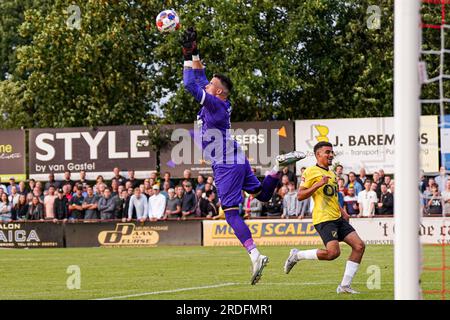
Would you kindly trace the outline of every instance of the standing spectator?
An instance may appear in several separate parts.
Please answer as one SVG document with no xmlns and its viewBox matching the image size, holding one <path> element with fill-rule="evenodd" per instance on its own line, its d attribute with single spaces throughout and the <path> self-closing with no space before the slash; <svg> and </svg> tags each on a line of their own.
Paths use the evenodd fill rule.
<svg viewBox="0 0 450 320">
<path fill-rule="evenodd" d="M 218 216 L 218 210 L 216 206 L 214 201 L 216 196 L 214 192 L 213 191 L 209 191 L 206 195 L 207 196 L 206 201 L 207 199 L 206 212 L 206 218 L 213 218 L 217 216 Z"/>
<path fill-rule="evenodd" d="M 245 197 L 244 208 L 246 217 L 250 217 L 254 218 L 257 217 L 261 217 L 262 213 L 263 206 L 262 202 L 257 199 L 253 194 L 250 194 L 246 199 Z M 212 192 L 213 194 L 212 190 L 207 192 L 208 193 Z"/>
<path fill-rule="evenodd" d="M 370 189 L 376 193 L 376 191 L 378 188 L 378 186 L 376 182 L 372 182 L 371 184 L 371 188 Z M 378 196 L 377 197 L 378 199 Z"/>
<path fill-rule="evenodd" d="M 18 187 L 15 181 L 15 178 L 13 177 L 11 177 L 9 181 L 9 185 L 7 187 L 7 192 L 10 196 L 11 192 L 11 189 L 15 186 L 17 191 L 17 187 Z"/>
<path fill-rule="evenodd" d="M 62 188 L 58 189 L 58 194 L 56 200 L 55 198 L 54 207 L 54 223 L 58 220 L 64 220 L 62 221 L 66 222 L 69 216 L 68 203 L 69 203 L 65 194 L 64 190 Z"/>
<path fill-rule="evenodd" d="M 116 212 L 120 212 L 120 215 L 116 215 L 117 220 L 118 219 L 122 219 L 123 223 L 124 222 L 127 220 L 129 205 L 129 200 L 128 191 L 124 189 L 121 193 L 119 197 L 121 201 L 120 202 L 121 207 L 119 208 L 121 209 Z"/>
<path fill-rule="evenodd" d="M 199 217 L 206 216 L 206 206 L 208 202 L 207 201 L 202 195 L 203 193 L 201 189 L 196 189 L 195 191 L 196 199 L 196 203 L 195 216 Z"/>
<path fill-rule="evenodd" d="M 338 184 L 338 191 L 342 193 L 342 194 L 344 197 L 347 193 L 347 188 L 345 186 L 345 180 L 342 178 L 340 178 L 337 180 Z"/>
<path fill-rule="evenodd" d="M 126 197 L 122 196 L 122 191 L 124 191 L 124 186 L 122 185 L 120 185 L 117 192 L 117 195 L 113 197 L 115 200 L 115 207 L 114 218 L 117 219 L 122 219 L 123 216 L 127 216 L 123 212 L 124 206 L 126 199 Z"/>
<path fill-rule="evenodd" d="M 68 184 L 69 186 L 70 184 L 71 191 L 76 183 L 71 179 L 71 171 L 69 170 L 65 170 L 64 175 L 64 179 L 61 181 L 60 186 L 63 187 Z"/>
<path fill-rule="evenodd" d="M 376 204 L 378 201 L 375 191 L 371 190 L 371 186 L 372 184 L 370 180 L 366 179 L 364 186 L 365 190 L 361 191 L 358 195 L 358 201 L 360 208 L 360 213 L 357 217 L 373 217 L 374 213 L 375 213 L 375 208 Z"/>
<path fill-rule="evenodd" d="M 115 208 L 115 200 L 111 195 L 111 190 L 107 187 L 104 191 L 104 195 L 99 199 L 98 206 L 98 210 L 100 214 L 101 219 L 104 220 L 111 220 L 114 218 Z"/>
<path fill-rule="evenodd" d="M 34 195 L 32 201 L 29 206 L 28 213 L 27 212 L 26 220 L 44 220 L 45 215 L 44 214 L 44 209 L 43 205 L 40 201 L 39 197 L 35 196 Z"/>
<path fill-rule="evenodd" d="M 423 194 L 423 193 L 426 189 L 428 182 L 424 172 L 423 169 L 420 172 L 419 191 L 420 189 L 421 194 Z"/>
<path fill-rule="evenodd" d="M 134 194 L 130 197 L 128 209 L 128 216 L 127 221 L 131 221 L 133 217 L 134 209 L 135 211 L 136 219 L 142 222 L 146 221 L 148 210 L 148 201 L 146 196 L 141 193 L 141 189 L 139 188 L 135 188 L 134 190 Z"/>
<path fill-rule="evenodd" d="M 105 181 L 103 176 L 102 175 L 98 175 L 96 178 L 96 185 L 98 188 L 98 185 L 103 184 L 105 184 Z"/>
<path fill-rule="evenodd" d="M 351 187 L 353 187 L 355 191 L 355 195 L 358 196 L 359 192 L 361 192 L 363 189 L 362 184 L 359 183 L 356 179 L 356 175 L 354 172 L 350 172 L 349 175 L 349 182 L 347 186 L 346 185 L 347 189 Z"/>
<path fill-rule="evenodd" d="M 169 198 L 167 201 L 166 212 L 166 217 L 170 218 L 175 217 L 181 218 L 181 208 L 182 200 L 181 198 L 176 196 L 175 191 L 172 187 L 168 191 Z"/>
<path fill-rule="evenodd" d="M 169 199 L 169 196 L 168 191 L 170 188 L 170 183 L 166 181 L 164 181 L 163 184 L 163 191 L 162 189 L 161 194 L 162 194 L 167 198 L 165 199 Z"/>
<path fill-rule="evenodd" d="M 77 185 L 76 188 L 76 193 L 72 198 L 69 203 L 69 208 L 71 212 L 70 217 L 70 219 L 77 220 L 82 219 L 84 218 L 84 214 L 83 207 L 84 198 L 82 194 L 82 185 Z"/>
<path fill-rule="evenodd" d="M 55 216 L 54 213 L 54 204 L 55 200 L 57 197 L 55 193 L 55 187 L 52 185 L 51 185 L 48 190 L 48 194 L 44 197 L 44 206 L 45 218 L 47 219 L 51 219 L 53 220 Z"/>
<path fill-rule="evenodd" d="M 279 190 L 275 191 L 273 195 L 269 201 L 263 205 L 264 212 L 265 212 L 267 216 L 280 216 L 282 213 L 283 198 L 280 195 L 281 191 L 281 187 Z"/>
<path fill-rule="evenodd" d="M 283 201 L 283 213 L 281 217 L 284 218 L 289 218 L 293 216 L 298 216 L 299 214 L 299 203 L 297 195 L 297 191 L 295 189 L 295 183 L 291 180 L 288 185 L 288 193 L 284 196 Z"/>
<path fill-rule="evenodd" d="M 87 179 L 86 178 L 86 172 L 85 170 L 81 170 L 79 174 L 80 175 L 80 179 L 74 184 L 79 185 L 81 184 L 84 190 L 87 187 L 88 183 Z"/>
<path fill-rule="evenodd" d="M 58 189 L 60 184 L 55 180 L 55 176 L 54 173 L 50 173 L 48 176 L 48 180 L 45 184 L 44 189 L 45 191 L 49 190 L 50 186 L 53 186 L 56 191 Z"/>
<path fill-rule="evenodd" d="M 365 168 L 361 168 L 360 170 L 359 177 L 356 178 L 358 182 L 362 185 L 364 185 L 364 184 L 367 179 L 366 172 Z"/>
<path fill-rule="evenodd" d="M 432 197 L 432 193 L 431 189 L 435 182 L 434 178 L 429 178 L 428 181 L 428 183 L 426 187 L 424 192 L 423 193 L 423 206 L 426 207 L 428 202 L 431 198 Z"/>
<path fill-rule="evenodd" d="M 348 184 L 348 177 L 347 175 L 343 173 L 343 169 L 344 169 L 342 165 L 338 164 L 335 169 L 335 172 L 337 179 L 343 179 L 344 181 L 344 186 Z"/>
<path fill-rule="evenodd" d="M 28 210 L 29 206 L 26 200 L 26 196 L 25 195 L 21 195 L 20 194 L 18 203 L 16 204 L 12 213 L 13 214 L 12 216 L 13 220 L 25 220 Z"/>
<path fill-rule="evenodd" d="M 113 168 L 113 174 L 114 174 L 112 179 L 116 179 L 119 185 L 124 185 L 126 181 L 125 177 L 123 177 L 120 173 L 120 169 L 118 167 L 114 167 L 116 168 Z"/>
<path fill-rule="evenodd" d="M 33 195 L 34 196 L 38 197 L 40 202 L 43 204 L 44 200 L 44 196 L 41 189 L 37 186 L 36 185 L 32 191 Z"/>
<path fill-rule="evenodd" d="M 131 183 L 130 187 L 134 189 L 134 188 L 139 187 L 139 182 L 135 177 L 135 170 L 128 170 L 128 180 L 127 178 L 126 183 Z M 128 190 L 128 187 L 127 188 Z"/>
<path fill-rule="evenodd" d="M 197 179 L 197 183 L 196 190 L 200 189 L 203 192 L 205 184 L 205 179 L 203 175 L 198 175 Z"/>
<path fill-rule="evenodd" d="M 382 215 L 393 215 L 394 201 L 393 195 L 389 192 L 388 191 L 388 187 L 383 182 L 381 185 L 381 196 L 378 203 L 376 213 Z"/>
<path fill-rule="evenodd" d="M 162 219 L 164 216 L 166 205 L 166 198 L 164 195 L 160 194 L 160 189 L 158 185 L 155 185 L 151 188 L 153 188 L 153 195 L 149 198 L 148 211 L 148 216 L 151 222 L 152 221 L 157 221 L 158 219 Z"/>
<path fill-rule="evenodd" d="M 8 190 L 6 186 L 7 185 L 2 184 L 1 181 L 1 176 L 0 179 L 0 188 L 3 192 L 4 193 L 8 194 Z"/>
<path fill-rule="evenodd" d="M 291 180 L 289 179 L 288 175 L 282 175 L 282 176 L 279 183 L 277 187 L 278 190 L 280 190 L 280 188 L 284 186 L 284 187 L 288 188 L 288 185 Z"/>
<path fill-rule="evenodd" d="M 385 174 L 384 181 L 384 185 L 385 183 L 389 190 L 390 185 L 392 180 L 390 176 L 386 175 Z"/>
<path fill-rule="evenodd" d="M 439 191 L 439 187 L 437 183 L 433 184 L 431 188 L 432 194 L 431 198 L 428 202 L 426 208 L 426 212 L 428 215 L 433 214 L 442 214 L 442 200 L 441 195 Z"/>
<path fill-rule="evenodd" d="M 111 196 L 114 197 L 118 196 L 119 194 L 119 181 L 115 178 L 114 177 L 111 181 Z"/>
<path fill-rule="evenodd" d="M 380 179 L 379 172 L 377 171 L 375 171 L 372 176 L 372 181 L 376 183 L 377 185 L 377 189 L 373 191 L 377 192 L 376 193 L 379 200 L 380 199 L 381 193 L 381 184 L 385 182 L 381 180 Z"/>
<path fill-rule="evenodd" d="M 358 198 L 355 194 L 355 189 L 352 187 L 347 190 L 347 194 L 344 198 L 344 210 L 349 216 L 354 217 L 359 215 Z"/>
<path fill-rule="evenodd" d="M 288 177 L 288 181 L 291 181 L 295 183 L 296 186 L 297 184 L 297 178 L 295 174 L 292 170 L 289 169 L 289 166 L 285 166 L 287 167 L 283 167 L 282 172 L 282 176 L 286 175 Z M 286 186 L 287 188 L 287 184 L 285 184 Z"/>
<path fill-rule="evenodd" d="M 442 192 L 441 197 L 442 195 L 443 209 L 443 214 L 446 216 L 450 215 L 450 179 L 448 179 L 446 183 L 446 187 L 444 191 Z"/>
<path fill-rule="evenodd" d="M 96 191 L 94 192 L 98 197 L 102 197 L 104 194 L 104 192 L 107 187 L 105 183 L 100 183 L 96 185 Z"/>
<path fill-rule="evenodd" d="M 192 189 L 192 185 L 189 181 L 185 183 L 184 191 L 185 190 L 182 201 L 182 219 L 184 220 L 188 217 L 194 214 L 195 214 L 196 201 L 196 197 Z"/>
<path fill-rule="evenodd" d="M 83 201 L 82 205 L 82 209 L 85 211 L 84 218 L 85 220 L 89 220 L 98 219 L 98 206 L 99 196 L 94 194 L 93 187 L 88 185 L 87 188 L 87 194 Z"/>
<path fill-rule="evenodd" d="M 303 219 L 305 216 L 309 216 L 310 215 L 312 211 L 311 204 L 311 198 L 309 198 L 299 201 L 299 212 L 298 217 L 299 219 Z"/>
<path fill-rule="evenodd" d="M 8 196 L 6 192 L 2 192 L 2 193 L 0 197 L 0 222 L 6 223 L 11 221 L 12 219 L 12 207 L 8 199 Z"/>
<path fill-rule="evenodd" d="M 26 187 L 26 185 L 24 181 L 20 181 L 19 184 L 19 186 L 18 193 L 22 195 L 26 195 L 28 193 Z"/>
<path fill-rule="evenodd" d="M 187 182 L 191 183 L 192 186 L 194 183 L 192 176 L 192 174 L 191 170 L 187 169 L 185 169 L 183 173 L 183 184 L 185 184 Z"/>
<path fill-rule="evenodd" d="M 17 191 L 17 186 L 15 185 L 11 187 L 8 198 L 11 205 L 13 207 L 18 203 L 19 197 L 20 196 L 18 192 Z"/>
<path fill-rule="evenodd" d="M 164 181 L 169 183 L 170 184 L 170 188 L 174 188 L 175 187 L 173 181 L 171 180 L 171 176 L 170 172 L 165 172 L 164 175 Z"/>
<path fill-rule="evenodd" d="M 379 175 L 379 181 L 385 182 L 384 181 L 385 177 L 385 173 L 383 169 L 379 169 L 378 171 Z"/>
<path fill-rule="evenodd" d="M 450 177 L 450 176 L 446 174 L 446 170 L 445 166 L 441 166 L 439 171 L 439 175 L 434 178 L 435 182 L 438 186 L 439 190 L 445 190 L 446 182 Z"/>
<path fill-rule="evenodd" d="M 33 179 L 29 179 L 28 182 L 28 189 L 30 193 L 33 193 L 33 191 L 36 185 L 36 181 Z"/>
</svg>

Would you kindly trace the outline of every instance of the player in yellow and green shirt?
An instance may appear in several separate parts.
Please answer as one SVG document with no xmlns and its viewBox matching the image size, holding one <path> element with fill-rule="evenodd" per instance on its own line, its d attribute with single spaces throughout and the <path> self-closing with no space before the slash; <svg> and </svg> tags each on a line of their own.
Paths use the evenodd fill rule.
<svg viewBox="0 0 450 320">
<path fill-rule="evenodd" d="M 302 200 L 312 197 L 314 201 L 314 206 L 312 214 L 313 222 L 315 228 L 324 242 L 326 249 L 302 250 L 292 249 L 288 258 L 285 263 L 284 270 L 288 274 L 298 261 L 303 260 L 333 260 L 340 256 L 340 249 L 339 242 L 343 241 L 353 249 L 347 262 L 343 280 L 337 289 L 337 293 L 359 293 L 350 287 L 353 278 L 357 271 L 365 250 L 365 245 L 348 221 L 349 217 L 339 205 L 338 198 L 338 188 L 337 179 L 335 173 L 329 168 L 332 164 L 334 158 L 334 154 L 332 144 L 328 142 L 319 142 L 314 147 L 314 152 L 317 162 L 315 166 L 308 167 L 304 172 L 301 178 L 302 179 L 298 194 L 298 199 Z"/>
</svg>

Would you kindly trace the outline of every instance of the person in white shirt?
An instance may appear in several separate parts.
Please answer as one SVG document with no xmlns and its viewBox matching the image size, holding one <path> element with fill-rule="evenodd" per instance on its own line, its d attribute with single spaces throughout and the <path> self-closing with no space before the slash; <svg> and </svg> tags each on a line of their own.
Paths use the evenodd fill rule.
<svg viewBox="0 0 450 320">
<path fill-rule="evenodd" d="M 445 190 L 446 186 L 446 182 L 450 177 L 450 176 L 446 174 L 446 168 L 443 166 L 440 167 L 439 175 L 434 178 L 435 179 L 435 183 L 437 184 L 440 191 L 441 191 Z"/>
<path fill-rule="evenodd" d="M 147 216 L 148 207 L 147 198 L 144 194 L 143 196 L 139 187 L 134 189 L 134 194 L 131 196 L 129 204 L 127 221 L 132 221 L 133 209 L 136 209 L 136 214 L 137 220 L 143 222 L 146 220 Z"/>
<path fill-rule="evenodd" d="M 17 205 L 20 195 L 17 191 L 17 187 L 16 186 L 12 186 L 11 189 L 10 194 L 8 198 L 12 206 L 13 207 Z"/>
<path fill-rule="evenodd" d="M 367 179 L 364 183 L 364 186 L 365 190 L 361 191 L 358 195 L 358 201 L 360 208 L 360 212 L 358 216 L 359 217 L 373 217 L 373 216 L 375 212 L 375 207 L 378 201 L 378 199 L 375 191 L 371 190 L 371 181 Z"/>
<path fill-rule="evenodd" d="M 154 193 L 153 194 L 149 199 L 148 210 L 148 216 L 151 222 L 152 221 L 157 221 L 158 219 L 162 219 L 164 216 L 166 205 L 166 197 L 162 194 L 160 193 L 160 189 L 158 185 L 153 185 L 152 189 L 153 189 Z"/>
</svg>

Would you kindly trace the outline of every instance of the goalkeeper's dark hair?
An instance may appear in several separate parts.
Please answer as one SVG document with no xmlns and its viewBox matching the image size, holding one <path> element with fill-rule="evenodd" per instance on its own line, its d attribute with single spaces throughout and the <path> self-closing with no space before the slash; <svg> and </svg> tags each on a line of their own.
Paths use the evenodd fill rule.
<svg viewBox="0 0 450 320">
<path fill-rule="evenodd" d="M 222 74 L 214 74 L 213 77 L 218 78 L 221 82 L 222 84 L 228 92 L 229 93 L 231 93 L 233 88 L 233 84 L 231 80 L 226 75 Z"/>
<path fill-rule="evenodd" d="M 313 150 L 314 152 L 315 155 L 317 151 L 323 147 L 333 147 L 333 145 L 329 142 L 328 142 L 323 141 L 319 142 L 315 145 Z"/>
</svg>

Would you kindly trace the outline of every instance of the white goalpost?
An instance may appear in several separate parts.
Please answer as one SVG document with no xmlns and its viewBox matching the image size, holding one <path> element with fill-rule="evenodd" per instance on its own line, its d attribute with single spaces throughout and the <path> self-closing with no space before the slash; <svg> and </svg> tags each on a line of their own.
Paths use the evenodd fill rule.
<svg viewBox="0 0 450 320">
<path fill-rule="evenodd" d="M 419 96 L 420 92 L 418 67 L 420 42 L 419 16 L 420 0 L 395 0 L 394 15 L 395 20 L 394 27 L 394 107 L 395 129 L 395 146 L 396 150 L 395 167 L 396 194 L 395 199 L 395 230 L 394 253 L 394 283 L 396 300 L 415 300 L 420 298 L 420 289 L 419 285 L 420 269 L 419 253 L 420 247 L 418 231 L 419 230 L 420 216 L 418 181 L 419 169 L 419 147 L 418 138 L 419 132 L 420 110 Z"/>
</svg>

